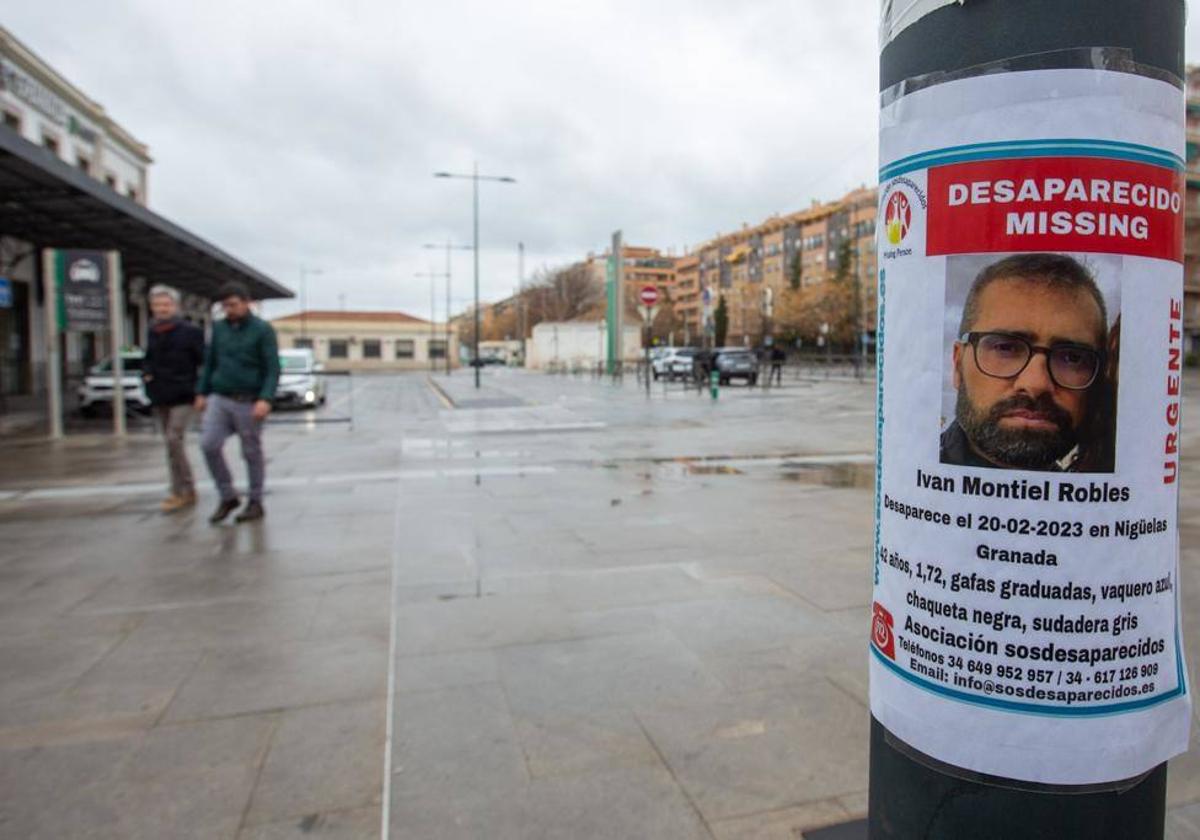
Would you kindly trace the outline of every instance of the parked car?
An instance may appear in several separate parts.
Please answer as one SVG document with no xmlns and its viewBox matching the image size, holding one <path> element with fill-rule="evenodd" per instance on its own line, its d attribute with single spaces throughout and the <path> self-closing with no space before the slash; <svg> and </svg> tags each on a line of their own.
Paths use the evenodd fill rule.
<svg viewBox="0 0 1200 840">
<path fill-rule="evenodd" d="M 695 348 L 685 347 L 680 348 L 671 347 L 667 348 L 658 348 L 662 351 L 657 357 L 653 357 L 651 362 L 654 380 L 665 377 L 670 380 L 678 378 L 689 378 L 692 374 L 692 359 L 696 352 Z"/>
<path fill-rule="evenodd" d="M 306 348 L 284 349 L 279 352 L 280 368 L 280 375 L 273 403 L 278 406 L 312 407 L 326 403 L 326 386 L 325 377 L 319 375 L 322 369 L 321 365 L 315 362 L 313 351 Z"/>
<path fill-rule="evenodd" d="M 669 376 L 670 362 L 678 348 L 670 347 L 655 347 L 650 350 L 650 362 L 653 378 L 657 380 L 665 376 Z"/>
<path fill-rule="evenodd" d="M 758 376 L 758 359 L 752 351 L 739 347 L 726 347 L 713 350 L 697 351 L 693 359 L 693 376 L 699 380 L 706 381 L 713 370 L 717 370 L 719 383 L 723 385 L 730 384 L 733 379 L 743 379 L 750 386 L 756 385 Z"/>
<path fill-rule="evenodd" d="M 89 370 L 77 392 L 80 412 L 86 416 L 92 416 L 103 410 L 111 411 L 113 399 L 114 381 L 112 369 L 112 357 L 100 361 Z M 126 408 L 148 414 L 151 409 L 151 403 L 145 391 L 142 376 L 144 354 L 140 349 L 121 352 L 123 370 L 122 383 Z"/>
</svg>

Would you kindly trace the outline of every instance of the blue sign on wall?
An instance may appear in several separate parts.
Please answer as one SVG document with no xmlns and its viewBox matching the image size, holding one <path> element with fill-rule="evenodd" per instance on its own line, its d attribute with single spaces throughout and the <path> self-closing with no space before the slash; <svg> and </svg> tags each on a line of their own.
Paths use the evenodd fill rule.
<svg viewBox="0 0 1200 840">
<path fill-rule="evenodd" d="M 0 308 L 12 308 L 13 304 L 11 281 L 8 278 L 0 277 Z"/>
</svg>

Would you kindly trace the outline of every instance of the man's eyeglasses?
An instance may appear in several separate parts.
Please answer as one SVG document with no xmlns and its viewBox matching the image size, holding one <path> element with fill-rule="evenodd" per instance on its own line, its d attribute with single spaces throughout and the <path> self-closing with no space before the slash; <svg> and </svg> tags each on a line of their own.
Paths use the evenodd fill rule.
<svg viewBox="0 0 1200 840">
<path fill-rule="evenodd" d="M 976 366 L 984 374 L 995 378 L 1012 379 L 1020 375 L 1028 365 L 1035 353 L 1044 353 L 1047 358 L 1047 367 L 1051 380 L 1060 387 L 1072 390 L 1084 390 L 1092 385 L 1099 374 L 1104 357 L 1102 352 L 1086 345 L 1067 343 L 1054 344 L 1048 347 L 1038 346 L 1021 336 L 1000 332 L 966 332 L 960 338 L 960 342 L 971 345 Z"/>
</svg>

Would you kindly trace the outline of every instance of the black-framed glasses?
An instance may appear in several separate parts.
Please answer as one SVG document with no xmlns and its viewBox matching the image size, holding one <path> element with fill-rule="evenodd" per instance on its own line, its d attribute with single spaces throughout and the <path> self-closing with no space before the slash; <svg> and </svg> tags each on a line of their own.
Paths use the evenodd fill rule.
<svg viewBox="0 0 1200 840">
<path fill-rule="evenodd" d="M 1036 353 L 1046 354 L 1049 377 L 1057 386 L 1071 390 L 1083 390 L 1089 388 L 1098 377 L 1104 357 L 1103 352 L 1087 345 L 1071 343 L 1058 343 L 1047 347 L 1035 345 L 1025 337 L 1003 332 L 966 332 L 960 338 L 960 342 L 971 345 L 976 366 L 984 374 L 995 378 L 1014 379 L 1023 372 Z"/>
</svg>

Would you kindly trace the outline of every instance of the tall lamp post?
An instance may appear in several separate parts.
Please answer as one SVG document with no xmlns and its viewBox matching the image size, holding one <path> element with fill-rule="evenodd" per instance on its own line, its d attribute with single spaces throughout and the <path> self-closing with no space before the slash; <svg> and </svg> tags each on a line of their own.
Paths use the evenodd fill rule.
<svg viewBox="0 0 1200 840">
<path fill-rule="evenodd" d="M 473 246 L 467 245 L 455 245 L 448 239 L 444 244 L 425 243 L 422 247 L 426 249 L 445 249 L 446 264 L 445 269 L 446 311 L 445 330 L 446 352 L 446 375 L 451 374 L 451 356 L 450 351 L 451 343 L 450 322 L 451 300 L 451 273 L 452 269 L 451 252 L 455 250 L 474 250 Z"/>
<path fill-rule="evenodd" d="M 302 265 L 300 268 L 301 291 L 301 323 L 300 336 L 302 340 L 307 340 L 306 326 L 307 308 L 306 296 L 307 282 L 307 277 L 311 275 L 320 275 L 324 273 L 321 268 L 310 268 Z"/>
<path fill-rule="evenodd" d="M 472 341 L 472 365 L 474 369 L 475 388 L 481 388 L 479 357 L 480 313 L 479 298 L 479 181 L 492 181 L 502 183 L 516 183 L 516 179 L 508 176 L 495 176 L 479 175 L 477 163 L 475 163 L 471 174 L 462 174 L 446 172 L 434 172 L 434 178 L 467 179 L 472 181 L 473 189 L 473 240 L 474 262 L 474 304 L 473 311 L 474 327 Z"/>
</svg>

